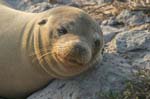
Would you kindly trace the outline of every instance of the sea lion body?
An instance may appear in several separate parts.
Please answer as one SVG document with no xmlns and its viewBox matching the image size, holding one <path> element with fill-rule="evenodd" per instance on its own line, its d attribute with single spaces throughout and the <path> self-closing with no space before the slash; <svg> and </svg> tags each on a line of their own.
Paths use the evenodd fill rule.
<svg viewBox="0 0 150 99">
<path fill-rule="evenodd" d="M 30 60 L 25 60 L 28 58 L 25 56 L 21 56 L 26 52 L 21 51 L 21 43 L 22 45 L 21 39 L 23 35 L 22 30 L 23 32 L 24 28 L 28 21 L 29 21 L 36 16 L 32 14 L 23 13 L 15 10 L 13 10 L 4 6 L 0 5 L 0 17 L 1 15 L 0 21 L 1 25 L 0 23 L 0 96 L 9 97 L 20 97 L 25 96 L 30 93 L 34 91 L 40 87 L 44 86 L 50 80 L 48 75 L 47 75 L 44 73 L 42 73 L 42 70 L 38 69 L 38 65 L 37 67 L 32 66 L 31 62 L 28 61 Z"/>
<path fill-rule="evenodd" d="M 53 78 L 64 78 L 71 77 L 77 75 L 86 70 L 94 64 L 99 59 L 101 59 L 101 50 L 103 46 L 103 41 L 102 34 L 97 24 L 89 17 L 80 10 L 76 8 L 70 7 L 63 7 L 57 8 L 40 13 L 28 13 L 15 10 L 7 7 L 0 4 L 0 64 L 0 96 L 10 98 L 18 98 L 25 97 L 30 94 L 46 85 Z M 62 27 L 61 24 L 68 24 L 64 26 L 68 30 L 64 29 L 59 30 L 60 35 L 59 36 L 56 28 Z M 93 41 L 96 37 L 95 46 L 99 46 L 93 48 Z M 90 34 L 87 32 L 95 32 Z M 67 35 L 65 31 L 69 32 Z M 83 25 L 77 25 L 81 23 Z M 99 32 L 101 33 L 94 33 Z"/>
</svg>

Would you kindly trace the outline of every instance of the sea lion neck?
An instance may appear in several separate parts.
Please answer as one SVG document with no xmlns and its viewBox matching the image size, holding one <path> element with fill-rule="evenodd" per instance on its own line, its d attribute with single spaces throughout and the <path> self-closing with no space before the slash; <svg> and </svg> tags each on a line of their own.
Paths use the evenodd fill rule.
<svg viewBox="0 0 150 99">
<path fill-rule="evenodd" d="M 42 59 L 41 56 L 44 55 L 45 52 L 43 51 L 45 50 L 43 46 L 44 46 L 43 41 L 45 41 L 42 37 L 44 36 L 42 31 L 40 29 L 40 24 L 39 26 L 38 22 L 41 18 L 42 20 L 42 16 L 39 15 L 42 13 L 38 13 L 40 14 L 34 17 L 29 21 L 28 21 L 24 27 L 22 34 L 23 32 L 23 34 L 21 38 L 22 40 L 21 39 L 22 45 L 21 43 L 22 47 L 21 46 L 22 53 L 25 53 L 25 56 L 28 57 L 28 60 L 32 66 L 36 66 L 37 67 L 39 72 L 43 72 L 44 74 L 50 76 L 48 77 L 52 77 L 53 74 L 49 72 L 51 72 L 53 71 L 50 71 L 49 66 L 45 60 L 40 60 Z M 24 58 L 24 55 L 23 56 Z"/>
</svg>

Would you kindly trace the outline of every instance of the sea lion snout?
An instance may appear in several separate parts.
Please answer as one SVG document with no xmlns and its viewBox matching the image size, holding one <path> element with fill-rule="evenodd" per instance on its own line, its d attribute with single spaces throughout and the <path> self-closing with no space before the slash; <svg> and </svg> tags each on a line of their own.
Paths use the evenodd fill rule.
<svg viewBox="0 0 150 99">
<path fill-rule="evenodd" d="M 92 57 L 91 52 L 91 51 L 87 44 L 84 42 L 80 42 L 82 41 L 78 42 L 75 42 L 71 47 L 71 48 L 68 49 L 67 47 L 66 47 L 68 50 L 69 51 L 65 53 L 69 53 L 68 54 L 64 56 L 64 59 L 69 62 L 73 64 L 84 65 L 88 63 L 91 59 L 91 55 Z"/>
<path fill-rule="evenodd" d="M 88 43 L 87 43 L 84 41 L 77 39 L 73 39 L 75 40 L 69 40 L 63 43 L 58 44 L 60 43 L 58 42 L 57 46 L 55 45 L 56 46 L 55 49 L 55 54 L 56 54 L 58 59 L 61 61 L 66 63 L 70 65 L 84 65 L 86 64 L 91 60 L 92 54 L 91 48 L 89 47 Z"/>
</svg>

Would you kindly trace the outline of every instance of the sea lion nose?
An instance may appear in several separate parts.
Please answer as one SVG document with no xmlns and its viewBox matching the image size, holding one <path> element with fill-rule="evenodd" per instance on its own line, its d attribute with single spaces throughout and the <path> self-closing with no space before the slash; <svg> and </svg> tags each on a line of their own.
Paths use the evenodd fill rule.
<svg viewBox="0 0 150 99">
<path fill-rule="evenodd" d="M 91 50 L 87 44 L 82 42 L 79 42 L 75 44 L 70 52 L 69 59 L 70 62 L 80 64 L 84 64 L 88 63 L 91 59 Z"/>
</svg>

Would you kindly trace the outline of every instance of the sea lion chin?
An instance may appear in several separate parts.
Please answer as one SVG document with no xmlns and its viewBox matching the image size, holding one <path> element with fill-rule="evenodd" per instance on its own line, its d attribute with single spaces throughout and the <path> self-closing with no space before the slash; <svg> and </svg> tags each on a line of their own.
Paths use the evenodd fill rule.
<svg viewBox="0 0 150 99">
<path fill-rule="evenodd" d="M 63 6 L 51 9 L 44 12 L 38 13 L 30 13 L 18 11 L 7 7 L 0 4 L 0 16 L 1 14 L 0 23 L 0 50 L 1 48 L 0 55 L 0 96 L 11 98 L 17 98 L 24 97 L 41 88 L 47 84 L 50 80 L 54 78 L 58 78 L 62 79 L 67 78 L 78 75 L 83 72 L 87 70 L 95 64 L 101 61 L 102 57 L 101 52 L 103 48 L 103 35 L 99 26 L 90 16 L 80 9 L 72 7 L 67 6 Z"/>
</svg>

